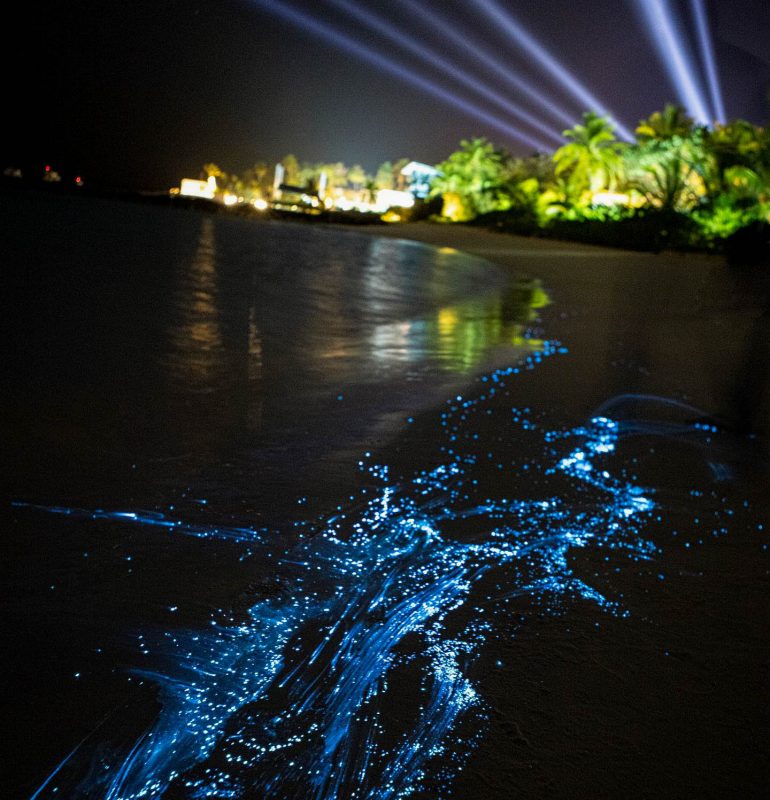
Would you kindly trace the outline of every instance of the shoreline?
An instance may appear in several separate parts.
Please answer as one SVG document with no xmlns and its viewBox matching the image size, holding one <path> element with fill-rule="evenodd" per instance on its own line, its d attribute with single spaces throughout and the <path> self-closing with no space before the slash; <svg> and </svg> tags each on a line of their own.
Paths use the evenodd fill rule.
<svg viewBox="0 0 770 800">
<path fill-rule="evenodd" d="M 489 260 L 499 266 L 519 270 L 522 277 L 540 278 L 554 274 L 554 269 L 543 268 L 542 258 L 564 259 L 605 260 L 620 258 L 631 267 L 650 266 L 667 259 L 702 267 L 712 267 L 716 264 L 727 266 L 724 255 L 670 250 L 657 253 L 634 250 L 624 250 L 606 246 L 496 232 L 461 224 L 424 222 L 387 225 L 349 225 L 330 223 L 329 228 L 364 235 L 418 242 L 439 248 L 446 247 Z"/>
<path fill-rule="evenodd" d="M 758 742 L 766 729 L 759 707 L 768 694 L 762 644 L 767 641 L 766 575 L 757 559 L 759 528 L 767 510 L 763 481 L 768 466 L 745 437 L 722 432 L 698 445 L 657 433 L 677 403 L 700 406 L 708 415 L 729 405 L 732 390 L 723 383 L 741 382 L 742 342 L 757 331 L 751 288 L 730 270 L 722 256 L 648 254 L 420 223 L 387 228 L 387 236 L 482 256 L 514 275 L 542 280 L 554 302 L 539 316 L 545 339 L 563 339 L 569 350 L 506 379 L 494 399 L 487 394 L 490 384 L 470 375 L 462 400 L 470 404 L 466 422 L 458 423 L 458 453 L 474 453 L 477 482 L 468 505 L 497 497 L 539 499 L 546 483 L 543 454 L 531 450 L 531 434 L 510 424 L 524 405 L 541 429 L 558 433 L 578 430 L 613 394 L 658 397 L 648 405 L 613 407 L 633 424 L 638 419 L 650 432 L 621 443 L 605 464 L 614 473 L 650 489 L 656 510 L 636 531 L 655 547 L 649 561 L 630 559 L 609 545 L 606 556 L 598 547 L 577 548 L 569 556 L 569 567 L 578 579 L 618 606 L 614 612 L 586 594 L 549 609 L 549 599 L 516 600 L 510 614 L 520 621 L 509 640 L 494 640 L 468 669 L 491 708 L 488 730 L 453 789 L 456 797 L 476 797 L 481 784 L 489 799 L 509 797 L 510 790 L 529 798 L 723 796 L 741 782 L 745 796 L 758 797 L 768 775 Z M 422 471 L 452 460 L 445 414 L 466 420 L 461 403 L 451 401 L 421 414 L 378 453 L 401 486 Z M 473 601 L 484 604 L 482 587 L 495 597 L 517 587 L 505 572 L 494 573 L 500 583 L 482 583 Z M 481 542 L 479 527 L 471 520 L 441 533 L 460 542 Z M 725 519 L 724 538 L 699 530 L 705 515 Z M 587 496 L 565 485 L 559 497 L 571 508 L 582 509 Z M 724 459 L 734 480 L 709 473 L 708 458 Z M 345 228 L 361 235 L 383 235 L 382 229 Z M 487 447 L 504 468 L 483 459 Z M 673 331 L 681 333 L 681 355 Z M 485 444 L 475 452 L 474 436 Z"/>
<path fill-rule="evenodd" d="M 114 545 L 105 526 L 100 549 L 83 529 L 85 567 L 77 544 L 62 562 L 76 565 L 68 603 L 78 598 L 87 619 L 93 596 L 120 621 L 120 599 L 111 607 L 106 590 L 131 585 L 131 612 L 169 628 L 207 625 L 211 606 L 241 614 L 259 602 L 284 604 L 314 592 L 330 602 L 321 621 L 354 633 L 347 650 L 369 666 L 386 669 L 393 694 L 382 685 L 382 706 L 393 731 L 429 735 L 448 720 L 445 767 L 460 743 L 452 797 L 504 799 L 514 790 L 526 798 L 725 796 L 738 784 L 746 797 L 761 796 L 767 766 L 759 747 L 766 690 L 767 566 L 756 525 L 767 518 L 766 482 L 747 457 L 747 442 L 731 434 L 712 435 L 681 415 L 685 403 L 711 414 L 727 406 L 741 382 L 741 364 L 762 370 L 764 361 L 746 350 L 746 336 L 763 332 L 738 278 L 714 259 L 632 253 L 431 224 L 345 231 L 456 249 L 494 264 L 504 273 L 539 280 L 548 288 L 553 304 L 539 309 L 536 336 L 564 342 L 569 351 L 545 359 L 529 351 L 532 369 L 507 370 L 499 383 L 483 373 L 464 376 L 461 400 L 444 396 L 372 444 L 373 458 L 389 470 L 357 472 L 349 452 L 341 465 L 318 463 L 317 507 L 298 503 L 296 515 L 314 526 L 300 553 L 315 569 L 295 585 L 295 565 L 245 559 L 214 541 L 204 545 L 217 556 L 185 571 L 185 544 L 171 544 L 179 560 L 153 558 L 155 544 L 142 548 L 143 533 L 116 527 Z M 258 473 L 239 468 L 229 457 L 216 486 L 176 461 L 136 473 L 124 490 L 133 496 L 152 487 L 168 502 L 168 486 L 188 486 L 190 509 L 206 496 L 198 522 L 240 524 L 244 513 L 265 510 L 275 497 L 242 492 Z M 599 411 L 641 427 L 611 451 L 587 450 L 596 463 L 597 483 L 554 471 L 576 446 L 592 447 L 591 417 Z M 481 698 L 456 718 L 406 718 L 403 700 L 432 685 L 448 687 L 450 699 Z M 329 227 L 328 247 L 357 275 L 370 249 Z M 395 241 L 379 274 L 404 290 L 424 255 L 414 246 L 399 273 Z M 70 632 L 59 648 L 68 675 L 87 666 L 98 678 L 102 657 L 82 661 Z M 296 720 L 281 691 L 269 696 L 262 707 L 290 733 Z M 50 715 L 65 718 L 60 699 L 89 697 L 89 679 L 57 690 Z M 368 534 L 352 549 L 343 537 L 317 538 L 318 530 L 356 531 Z M 654 507 L 627 505 L 630 486 L 646 493 Z M 406 630 L 399 615 L 406 599 L 418 617 Z M 358 308 L 357 294 L 343 294 L 339 313 Z M 229 291 L 218 309 L 239 308 L 240 293 Z M 284 228 L 276 259 L 300 228 Z M 133 612 L 135 580 L 141 579 L 142 608 Z M 31 518 L 15 530 L 36 534 L 39 522 Z M 285 553 L 283 539 L 266 544 L 271 555 Z M 354 617 L 348 614 L 350 596 L 363 597 Z M 81 642 L 103 644 L 83 625 Z M 438 650 L 419 638 L 430 627 Z M 333 664 L 344 648 L 334 645 L 326 653 Z M 313 757 L 300 738 L 293 753 Z M 264 473 L 268 492 L 282 484 Z M 452 702 L 442 702 L 436 712 L 452 713 Z M 224 749 L 215 763 L 230 770 Z M 220 410 L 231 408 L 234 395 L 227 393 Z M 37 563 L 33 549 L 23 581 Z M 69 520 L 69 540 L 80 530 Z M 111 676 L 102 685 L 118 691 Z M 34 689 L 41 706 L 46 691 Z M 193 477 L 178 483 L 182 469 Z M 334 481 L 346 481 L 342 496 Z"/>
</svg>

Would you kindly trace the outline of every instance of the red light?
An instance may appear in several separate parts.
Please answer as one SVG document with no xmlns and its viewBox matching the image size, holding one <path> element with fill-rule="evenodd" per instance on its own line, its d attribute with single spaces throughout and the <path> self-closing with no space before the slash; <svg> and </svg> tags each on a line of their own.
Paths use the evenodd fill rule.
<svg viewBox="0 0 770 800">
<path fill-rule="evenodd" d="M 45 171 L 48 172 L 52 171 L 51 170 L 51 166 L 50 165 L 46 165 L 45 167 Z"/>
</svg>

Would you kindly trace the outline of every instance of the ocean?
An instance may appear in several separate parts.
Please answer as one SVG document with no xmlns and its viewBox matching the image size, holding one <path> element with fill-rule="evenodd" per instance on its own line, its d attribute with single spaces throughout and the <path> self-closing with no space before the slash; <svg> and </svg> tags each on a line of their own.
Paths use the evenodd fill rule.
<svg viewBox="0 0 770 800">
<path fill-rule="evenodd" d="M 522 255 L 507 271 L 456 250 L 317 225 L 253 220 L 94 198 L 19 192 L 0 196 L 4 287 L 9 309 L 4 316 L 2 553 L 4 796 L 38 798 L 274 798 L 280 800 L 384 798 L 696 797 L 763 797 L 768 770 L 761 737 L 767 730 L 767 463 L 762 436 L 739 429 L 736 420 L 762 431 L 767 311 L 745 276 L 728 276 L 720 265 L 551 246 L 542 257 Z"/>
</svg>

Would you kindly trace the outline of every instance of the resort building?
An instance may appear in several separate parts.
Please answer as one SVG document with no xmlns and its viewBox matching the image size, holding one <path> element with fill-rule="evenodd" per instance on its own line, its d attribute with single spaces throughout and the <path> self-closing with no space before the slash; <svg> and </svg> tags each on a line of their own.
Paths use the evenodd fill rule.
<svg viewBox="0 0 770 800">
<path fill-rule="evenodd" d="M 415 161 L 411 161 L 403 167 L 400 174 L 404 179 L 405 188 L 414 195 L 414 197 L 423 199 L 427 197 L 430 191 L 431 181 L 440 173 L 435 168 L 429 165 Z"/>
</svg>

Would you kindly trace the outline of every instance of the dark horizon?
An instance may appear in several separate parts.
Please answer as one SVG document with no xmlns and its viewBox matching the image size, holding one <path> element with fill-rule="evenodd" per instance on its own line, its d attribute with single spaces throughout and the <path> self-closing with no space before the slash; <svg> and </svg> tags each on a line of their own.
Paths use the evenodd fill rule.
<svg viewBox="0 0 770 800">
<path fill-rule="evenodd" d="M 68 180 L 82 174 L 88 185 L 165 190 L 184 177 L 196 177 L 204 163 L 213 161 L 229 172 L 241 172 L 259 160 L 274 163 L 289 152 L 303 161 L 359 163 L 370 173 L 383 161 L 406 157 L 433 164 L 444 159 L 464 137 L 484 136 L 520 156 L 537 149 L 442 99 L 397 78 L 267 10 L 263 0 L 243 0 L 153 3 L 142 0 L 128 5 L 84 0 L 63 6 L 47 2 L 35 8 L 36 18 L 19 30 L 5 73 L 31 73 L 32 85 L 20 80 L 10 93 L 9 106 L 16 114 L 3 150 L 1 168 L 20 167 L 32 178 L 48 163 Z M 502 5 L 628 128 L 668 102 L 681 102 L 630 1 L 595 0 L 590 13 L 559 0 L 545 0 L 537 5 L 511 0 Z M 770 8 L 761 0 L 740 0 L 727 7 L 706 3 L 727 118 L 765 124 L 769 118 L 770 62 L 762 45 L 770 28 Z M 384 54 L 409 72 L 537 137 L 541 135 L 464 86 L 449 79 L 351 17 L 337 4 L 287 0 L 282 4 L 315 19 L 366 48 Z M 586 107 L 570 97 L 465 4 L 428 2 L 419 5 L 441 14 L 457 33 L 479 43 L 486 54 L 534 85 L 576 122 Z M 568 127 L 514 91 L 409 11 L 409 3 L 371 1 L 356 4 L 457 64 L 463 73 L 558 131 Z M 691 20 L 690 3 L 674 4 L 681 20 Z M 31 98 L 35 111 L 21 114 Z"/>
</svg>

